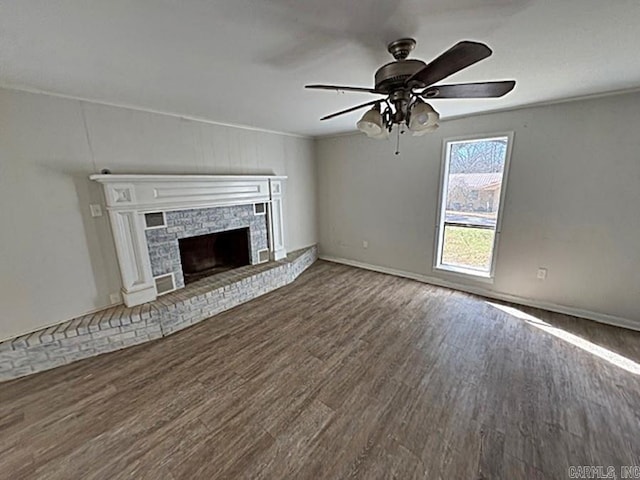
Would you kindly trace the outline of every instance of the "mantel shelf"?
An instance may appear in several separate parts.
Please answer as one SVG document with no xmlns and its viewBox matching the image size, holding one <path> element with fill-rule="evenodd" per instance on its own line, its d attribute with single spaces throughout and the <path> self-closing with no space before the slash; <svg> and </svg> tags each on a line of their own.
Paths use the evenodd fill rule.
<svg viewBox="0 0 640 480">
<path fill-rule="evenodd" d="M 200 181 L 209 182 L 232 181 L 263 180 L 286 180 L 288 176 L 268 175 L 210 175 L 188 174 L 92 174 L 89 178 L 100 183 L 137 182 L 171 182 L 175 181 L 188 182 L 196 182 Z"/>
<path fill-rule="evenodd" d="M 267 212 L 270 259 L 279 260 L 285 257 L 283 213 L 283 199 L 286 176 L 268 175 L 171 175 L 149 174 L 94 174 L 89 178 L 103 185 L 107 209 L 109 213 L 123 284 L 122 291 L 125 303 L 129 307 L 154 300 L 158 295 L 151 269 L 145 231 L 144 214 L 152 212 L 160 212 L 253 204 L 265 204 Z"/>
</svg>

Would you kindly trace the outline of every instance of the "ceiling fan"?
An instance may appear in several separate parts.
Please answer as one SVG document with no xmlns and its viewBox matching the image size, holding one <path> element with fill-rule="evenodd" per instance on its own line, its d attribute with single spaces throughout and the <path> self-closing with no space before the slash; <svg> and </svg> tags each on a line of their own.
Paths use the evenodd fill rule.
<svg viewBox="0 0 640 480">
<path fill-rule="evenodd" d="M 407 58 L 416 45 L 416 41 L 411 38 L 403 38 L 390 43 L 387 48 L 396 60 L 379 68 L 375 74 L 375 84 L 374 88 L 327 85 L 305 85 L 310 89 L 362 92 L 385 96 L 323 117 L 320 120 L 327 120 L 368 106 L 372 106 L 357 123 L 357 128 L 370 137 L 380 139 L 387 138 L 394 125 L 407 126 L 413 135 L 422 135 L 433 131 L 438 128 L 439 113 L 424 99 L 498 98 L 506 94 L 514 88 L 516 82 L 512 80 L 472 83 L 435 85 L 449 76 L 490 56 L 493 52 L 486 44 L 469 41 L 460 41 L 428 64 L 420 60 Z M 399 133 L 404 133 L 404 128 L 398 128 Z"/>
</svg>

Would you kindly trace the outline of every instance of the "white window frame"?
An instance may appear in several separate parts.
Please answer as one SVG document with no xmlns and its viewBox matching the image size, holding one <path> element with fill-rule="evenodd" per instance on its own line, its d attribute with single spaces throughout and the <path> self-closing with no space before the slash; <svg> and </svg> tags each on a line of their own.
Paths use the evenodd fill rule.
<svg viewBox="0 0 640 480">
<path fill-rule="evenodd" d="M 433 271 L 485 282 L 492 283 L 494 278 L 504 209 L 514 137 L 514 131 L 460 136 L 443 138 L 442 142 L 442 154 L 438 201 L 437 222 L 435 230 L 435 236 L 433 260 Z M 490 140 L 506 136 L 508 140 L 501 186 L 501 192 L 495 231 L 493 248 L 489 272 L 484 272 L 468 268 L 445 265 L 441 264 L 441 256 L 444 237 L 444 230 L 445 212 L 442 207 L 446 202 L 445 195 L 446 191 L 444 182 L 449 177 L 449 166 L 447 160 L 449 143 L 458 142 L 484 140 Z"/>
</svg>

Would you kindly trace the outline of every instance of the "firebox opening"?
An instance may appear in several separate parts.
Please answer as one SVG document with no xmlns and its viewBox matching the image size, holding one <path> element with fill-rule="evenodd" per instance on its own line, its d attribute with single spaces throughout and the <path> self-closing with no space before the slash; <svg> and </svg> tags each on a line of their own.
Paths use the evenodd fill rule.
<svg viewBox="0 0 640 480">
<path fill-rule="evenodd" d="M 184 278 L 186 284 L 217 273 L 250 264 L 249 237 L 249 228 L 238 229 L 179 239 L 179 248 Z"/>
</svg>

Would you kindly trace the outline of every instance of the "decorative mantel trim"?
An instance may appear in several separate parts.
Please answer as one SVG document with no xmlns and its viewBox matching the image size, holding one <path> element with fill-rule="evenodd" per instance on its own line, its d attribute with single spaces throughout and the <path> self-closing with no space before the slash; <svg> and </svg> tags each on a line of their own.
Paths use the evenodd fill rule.
<svg viewBox="0 0 640 480">
<path fill-rule="evenodd" d="M 157 296 L 145 235 L 144 213 L 263 203 L 268 205 L 269 251 L 271 260 L 279 260 L 286 257 L 282 204 L 283 200 L 283 183 L 287 177 L 268 175 L 261 176 L 203 175 L 169 175 L 99 174 L 89 178 L 103 184 L 107 209 L 109 213 L 123 285 L 122 292 L 125 304 L 130 307 L 155 300 Z"/>
</svg>

